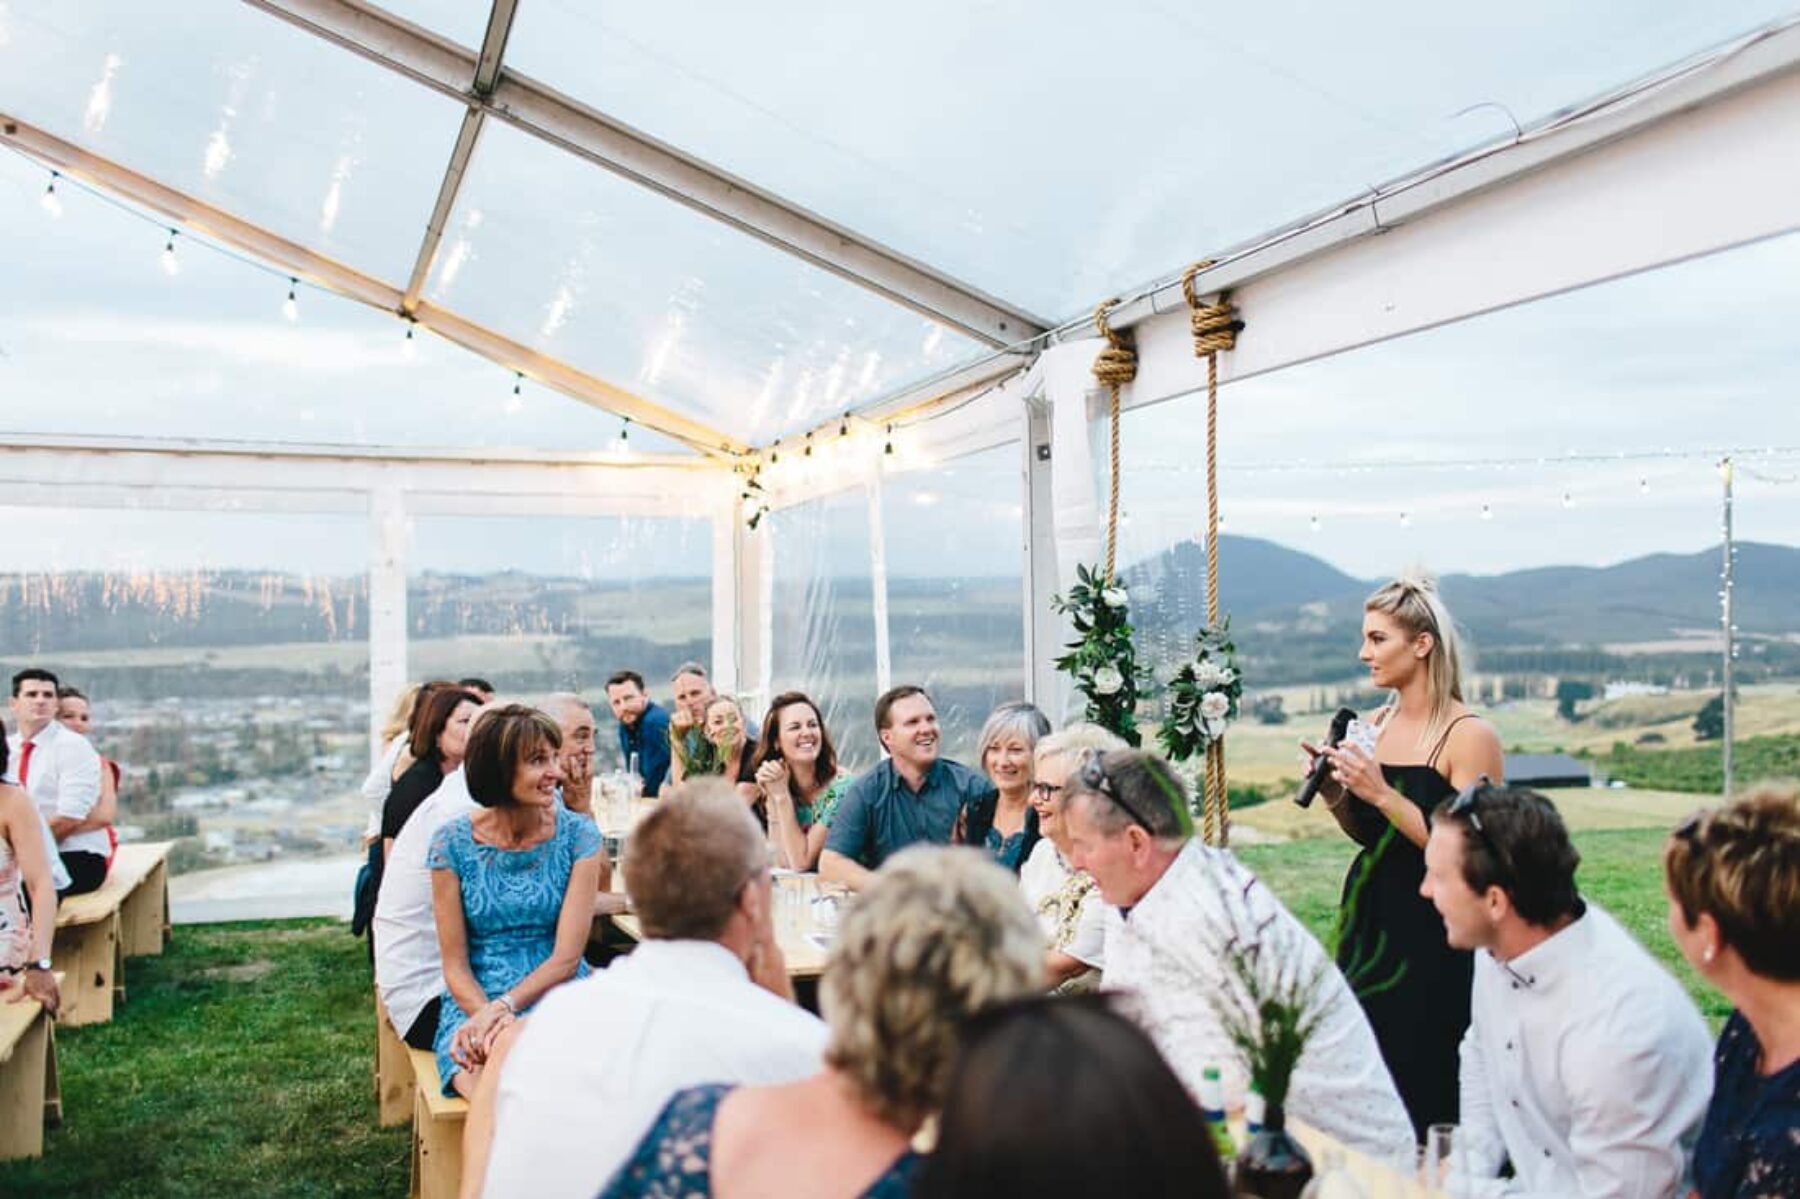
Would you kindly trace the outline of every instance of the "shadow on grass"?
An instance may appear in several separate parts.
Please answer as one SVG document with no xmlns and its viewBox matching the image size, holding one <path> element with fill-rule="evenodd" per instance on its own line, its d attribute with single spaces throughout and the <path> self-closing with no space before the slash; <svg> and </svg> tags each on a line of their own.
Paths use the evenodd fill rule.
<svg viewBox="0 0 1800 1199">
<path fill-rule="evenodd" d="M 373 1048 L 371 983 L 364 945 L 336 922 L 260 922 L 179 928 L 163 957 L 133 959 L 126 968 L 129 1000 L 107 1025 L 59 1030 L 57 1038 L 65 1116 L 62 1128 L 47 1135 L 45 1156 L 37 1161 L 0 1164 L 0 1196 L 192 1195 L 334 1196 L 405 1195 L 407 1187 L 408 1129 L 376 1129 L 371 1073 Z"/>
</svg>

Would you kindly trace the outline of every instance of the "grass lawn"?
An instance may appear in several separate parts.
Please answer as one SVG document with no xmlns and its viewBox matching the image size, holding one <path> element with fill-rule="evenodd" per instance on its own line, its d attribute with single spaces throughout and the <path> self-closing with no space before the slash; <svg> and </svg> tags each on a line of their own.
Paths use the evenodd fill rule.
<svg viewBox="0 0 1800 1199">
<path fill-rule="evenodd" d="M 334 922 L 304 921 L 180 927 L 164 957 L 135 959 L 129 965 L 130 1000 L 108 1025 L 60 1031 L 58 1041 L 66 1118 L 37 1162 L 0 1164 L 0 1196 L 405 1195 L 408 1173 L 408 1130 L 377 1130 L 372 1092 L 372 999 L 363 946 Z M 1582 890 L 1618 917 L 1687 987 L 1716 1029 L 1728 1009 L 1679 958 L 1668 936 L 1660 878 L 1661 828 L 1577 828 Z M 1279 844 L 1243 846 L 1238 852 L 1321 938 L 1330 937 L 1343 875 L 1354 848 L 1342 837 L 1320 836 Z"/>
<path fill-rule="evenodd" d="M 45 1157 L 36 1161 L 0 1164 L 0 1196 L 328 1196 L 405 1195 L 408 1175 L 408 1129 L 376 1129 L 372 1078 L 372 998 L 365 946 L 332 921 L 179 926 L 165 955 L 128 963 L 129 1000 L 108 1024 L 57 1031 L 65 1122 L 47 1137 Z"/>
</svg>

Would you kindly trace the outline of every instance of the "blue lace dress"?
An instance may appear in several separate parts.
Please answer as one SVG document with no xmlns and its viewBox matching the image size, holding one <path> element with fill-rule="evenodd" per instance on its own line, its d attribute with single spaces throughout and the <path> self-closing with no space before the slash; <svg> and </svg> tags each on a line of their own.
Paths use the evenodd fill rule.
<svg viewBox="0 0 1800 1199">
<path fill-rule="evenodd" d="M 1800 1061 L 1767 1076 L 1757 1073 L 1762 1051 L 1753 1030 L 1740 1012 L 1732 1012 L 1715 1050 L 1715 1089 L 1692 1160 L 1694 1177 L 1701 1199 L 1773 1199 L 1800 1195 Z"/>
<path fill-rule="evenodd" d="M 515 851 L 475 841 L 470 813 L 457 817 L 436 831 L 427 854 L 428 868 L 452 870 L 460 880 L 469 964 L 477 983 L 490 998 L 518 983 L 553 954 L 557 924 L 575 862 L 599 853 L 602 839 L 593 820 L 557 807 L 555 833 L 543 843 Z M 448 1054 L 454 1035 L 469 1016 L 446 990 L 442 996 L 440 1022 L 434 1046 L 445 1094 L 452 1094 L 451 1077 L 458 1068 Z M 578 966 L 577 977 L 585 976 L 589 969 L 584 961 Z"/>
<path fill-rule="evenodd" d="M 712 1193 L 710 1174 L 711 1136 L 718 1108 L 733 1084 L 709 1084 L 676 1092 L 630 1157 L 601 1192 L 599 1199 L 707 1199 Z M 906 1199 L 923 1160 L 917 1153 L 907 1149 L 860 1195 L 859 1199 Z"/>
</svg>

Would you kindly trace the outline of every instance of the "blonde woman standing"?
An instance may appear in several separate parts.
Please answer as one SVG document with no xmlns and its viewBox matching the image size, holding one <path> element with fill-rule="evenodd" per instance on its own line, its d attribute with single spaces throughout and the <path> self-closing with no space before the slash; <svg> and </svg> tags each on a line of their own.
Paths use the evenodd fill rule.
<svg viewBox="0 0 1800 1199">
<path fill-rule="evenodd" d="M 1495 730 L 1462 702 L 1462 651 L 1454 624 L 1431 578 L 1405 575 L 1379 588 L 1365 602 L 1360 658 L 1374 686 L 1390 692 L 1389 702 L 1368 719 L 1378 730 L 1373 756 L 1348 739 L 1335 748 L 1302 747 L 1331 758 L 1331 778 L 1320 791 L 1343 830 L 1362 847 L 1345 878 L 1338 960 L 1362 1003 L 1418 1136 L 1431 1124 L 1458 1122 L 1458 1048 L 1469 1022 L 1473 964 L 1471 954 L 1450 948 L 1441 917 L 1420 893 L 1431 810 L 1483 777 L 1501 781 L 1504 756 Z"/>
</svg>

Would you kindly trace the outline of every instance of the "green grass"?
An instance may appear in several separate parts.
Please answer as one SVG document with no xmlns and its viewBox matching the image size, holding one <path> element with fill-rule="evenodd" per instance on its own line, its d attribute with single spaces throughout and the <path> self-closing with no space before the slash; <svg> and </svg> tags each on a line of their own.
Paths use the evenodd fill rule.
<svg viewBox="0 0 1800 1199">
<path fill-rule="evenodd" d="M 1583 859 L 1576 878 L 1582 893 L 1609 911 L 1683 984 L 1716 1031 L 1730 1011 L 1730 1005 L 1681 958 L 1666 929 L 1667 905 L 1661 881 L 1661 851 L 1667 832 L 1657 828 L 1577 830 L 1572 835 Z M 1302 922 L 1328 944 L 1334 927 L 1343 878 L 1355 847 L 1342 838 L 1301 840 L 1284 844 L 1245 846 L 1237 850 L 1238 856 L 1261 876 Z"/>
<path fill-rule="evenodd" d="M 1617 741 L 1608 753 L 1595 756 L 1596 765 L 1613 777 L 1627 780 L 1632 786 L 1716 794 L 1723 789 L 1722 749 L 1718 741 L 1690 748 L 1645 749 Z M 1800 735 L 1783 734 L 1747 738 L 1734 743 L 1734 779 L 1792 778 L 1800 774 Z"/>
<path fill-rule="evenodd" d="M 57 1031 L 65 1121 L 48 1135 L 42 1160 L 0 1164 L 0 1196 L 323 1196 L 404 1195 L 408 1183 L 408 1129 L 377 1129 L 371 1076 L 373 1047 L 371 982 L 363 943 L 348 936 L 341 923 L 314 921 L 179 927 L 165 955 L 128 962 L 129 1000 L 108 1024 Z"/>
</svg>

